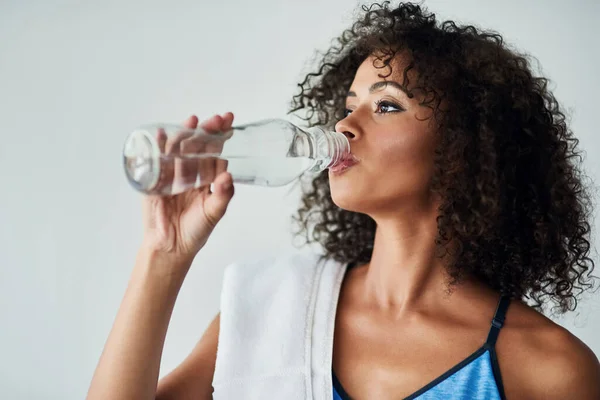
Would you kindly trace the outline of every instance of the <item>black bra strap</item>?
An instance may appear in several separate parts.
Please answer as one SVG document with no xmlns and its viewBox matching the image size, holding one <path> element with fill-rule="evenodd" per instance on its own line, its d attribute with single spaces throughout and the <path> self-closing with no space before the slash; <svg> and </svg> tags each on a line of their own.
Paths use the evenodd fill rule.
<svg viewBox="0 0 600 400">
<path fill-rule="evenodd" d="M 493 319 L 491 323 L 491 328 L 489 332 L 488 337 L 486 341 L 486 345 L 493 347 L 495 346 L 500 330 L 504 323 L 507 310 L 510 303 L 510 298 L 505 296 L 501 296 L 497 308 L 496 312 Z"/>
</svg>

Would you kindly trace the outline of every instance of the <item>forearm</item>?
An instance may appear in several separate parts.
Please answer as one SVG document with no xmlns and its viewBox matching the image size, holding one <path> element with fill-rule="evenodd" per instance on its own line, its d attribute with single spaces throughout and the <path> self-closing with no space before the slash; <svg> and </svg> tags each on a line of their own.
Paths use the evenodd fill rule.
<svg viewBox="0 0 600 400">
<path fill-rule="evenodd" d="M 159 374 L 160 362 L 167 329 L 177 296 L 191 261 L 183 262 L 174 269 L 167 259 L 157 257 L 146 251 L 141 251 L 138 255 L 135 267 L 127 289 L 93 378 L 88 395 L 88 400 L 103 399 L 154 399 Z M 174 273 L 168 271 L 180 271 Z"/>
</svg>

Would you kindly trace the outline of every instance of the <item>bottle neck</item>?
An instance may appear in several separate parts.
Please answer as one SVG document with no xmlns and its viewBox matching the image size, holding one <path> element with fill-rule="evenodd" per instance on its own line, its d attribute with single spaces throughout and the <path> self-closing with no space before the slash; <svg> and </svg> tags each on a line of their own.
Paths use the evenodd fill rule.
<svg viewBox="0 0 600 400">
<path fill-rule="evenodd" d="M 342 161 L 350 152 L 350 145 L 345 135 L 334 131 L 328 131 L 319 126 L 308 128 L 300 128 L 295 140 L 294 147 L 298 153 L 316 161 L 315 165 L 309 170 L 313 172 L 319 172 L 336 165 Z"/>
</svg>

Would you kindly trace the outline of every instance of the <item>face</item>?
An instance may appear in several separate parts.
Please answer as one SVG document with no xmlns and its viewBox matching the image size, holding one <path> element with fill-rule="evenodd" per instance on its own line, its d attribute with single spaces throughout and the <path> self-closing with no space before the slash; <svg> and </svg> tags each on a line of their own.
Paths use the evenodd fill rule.
<svg viewBox="0 0 600 400">
<path fill-rule="evenodd" d="M 433 158 L 436 141 L 436 134 L 431 121 L 431 110 L 419 104 L 418 95 L 411 99 L 394 82 L 403 83 L 403 67 L 401 59 L 391 63 L 392 74 L 385 79 L 378 76 L 379 74 L 388 75 L 389 69 L 376 68 L 373 64 L 374 58 L 370 57 L 364 61 L 357 71 L 347 96 L 345 118 L 336 124 L 336 131 L 343 133 L 348 137 L 353 155 L 358 159 L 358 163 L 338 173 L 329 170 L 330 189 L 333 201 L 341 208 L 374 216 L 379 213 L 392 213 L 399 210 L 409 202 L 427 201 L 429 194 L 430 181 L 433 173 Z M 409 79 L 414 80 L 409 74 Z"/>
</svg>

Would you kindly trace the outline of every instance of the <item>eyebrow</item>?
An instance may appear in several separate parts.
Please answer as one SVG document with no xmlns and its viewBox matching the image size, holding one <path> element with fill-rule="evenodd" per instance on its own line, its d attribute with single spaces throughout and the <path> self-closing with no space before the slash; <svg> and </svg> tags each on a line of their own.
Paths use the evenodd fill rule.
<svg viewBox="0 0 600 400">
<path fill-rule="evenodd" d="M 384 88 L 388 86 L 388 85 L 393 87 L 405 93 L 407 93 L 406 88 L 394 81 L 379 81 L 373 84 L 372 84 L 370 88 L 369 89 L 369 93 L 372 93 L 382 88 Z M 356 92 L 352 91 L 347 92 L 347 97 L 357 97 L 357 96 Z"/>
</svg>

